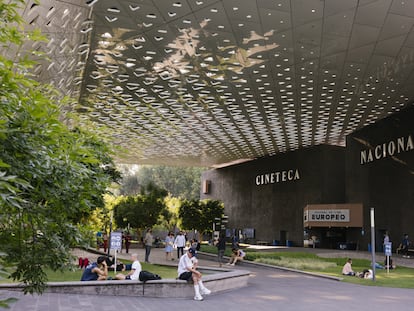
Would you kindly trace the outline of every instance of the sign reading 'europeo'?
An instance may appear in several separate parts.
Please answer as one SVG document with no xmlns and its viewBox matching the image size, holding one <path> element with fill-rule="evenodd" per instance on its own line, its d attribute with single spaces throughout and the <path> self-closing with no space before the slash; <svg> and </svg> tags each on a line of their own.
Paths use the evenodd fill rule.
<svg viewBox="0 0 414 311">
<path fill-rule="evenodd" d="M 278 183 L 283 182 L 292 181 L 300 179 L 299 169 L 290 169 L 292 170 L 276 171 L 278 172 L 267 173 L 259 175 L 256 176 L 255 181 L 256 185 L 258 186 L 262 185 Z"/>
<path fill-rule="evenodd" d="M 372 148 L 366 150 L 362 150 L 360 154 L 360 164 L 362 165 L 368 163 L 384 158 L 393 156 L 400 153 L 409 151 L 414 150 L 414 145 L 413 140 L 411 135 L 405 137 L 401 137 L 382 144 L 380 144 Z"/>
<path fill-rule="evenodd" d="M 316 222 L 349 222 L 350 220 L 350 214 L 348 209 L 328 209 L 326 210 L 308 210 L 306 214 L 305 212 L 304 218 L 305 221 Z"/>
</svg>

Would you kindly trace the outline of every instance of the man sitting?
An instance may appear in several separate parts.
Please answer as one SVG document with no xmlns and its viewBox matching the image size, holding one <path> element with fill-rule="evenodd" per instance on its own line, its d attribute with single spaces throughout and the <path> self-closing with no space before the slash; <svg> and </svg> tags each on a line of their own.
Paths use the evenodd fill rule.
<svg viewBox="0 0 414 311">
<path fill-rule="evenodd" d="M 187 253 L 181 256 L 178 266 L 178 271 L 177 269 L 179 279 L 189 281 L 191 278 L 194 284 L 194 289 L 195 293 L 194 300 L 202 301 L 204 297 L 200 294 L 208 295 L 212 292 L 203 285 L 201 272 L 197 271 L 197 263 L 195 259 L 196 250 L 189 248 Z"/>
<path fill-rule="evenodd" d="M 115 277 L 115 279 L 120 280 L 138 280 L 139 278 L 140 273 L 142 269 L 140 262 L 138 260 L 138 255 L 135 253 L 130 255 L 133 262 L 131 268 L 131 269 L 126 275 L 121 273 L 117 274 Z"/>
<path fill-rule="evenodd" d="M 108 276 L 108 267 L 106 262 L 106 258 L 103 256 L 99 256 L 101 257 L 98 257 L 97 261 L 92 263 L 87 266 L 83 272 L 81 279 L 81 281 L 105 280 L 106 280 Z"/>
</svg>

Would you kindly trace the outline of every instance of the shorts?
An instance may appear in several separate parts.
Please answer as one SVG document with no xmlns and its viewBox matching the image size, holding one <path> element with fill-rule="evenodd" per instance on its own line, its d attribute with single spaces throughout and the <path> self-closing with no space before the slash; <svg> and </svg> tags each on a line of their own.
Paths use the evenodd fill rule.
<svg viewBox="0 0 414 311">
<path fill-rule="evenodd" d="M 192 272 L 188 271 L 189 272 L 184 272 L 181 274 L 180 274 L 179 278 L 180 280 L 184 280 L 188 282 L 189 281 L 192 279 Z"/>
</svg>

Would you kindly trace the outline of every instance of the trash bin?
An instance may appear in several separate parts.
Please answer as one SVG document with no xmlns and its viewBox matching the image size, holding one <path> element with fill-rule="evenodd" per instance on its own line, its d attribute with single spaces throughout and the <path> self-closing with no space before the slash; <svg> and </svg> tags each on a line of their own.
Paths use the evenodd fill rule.
<svg viewBox="0 0 414 311">
<path fill-rule="evenodd" d="M 368 243 L 368 252 L 371 252 L 371 245 L 372 244 Z"/>
<path fill-rule="evenodd" d="M 273 240 L 272 245 L 273 246 L 278 246 L 279 245 L 279 241 L 277 240 Z"/>
<path fill-rule="evenodd" d="M 292 241 L 286 240 L 286 245 L 287 247 L 291 247 L 292 245 Z"/>
</svg>

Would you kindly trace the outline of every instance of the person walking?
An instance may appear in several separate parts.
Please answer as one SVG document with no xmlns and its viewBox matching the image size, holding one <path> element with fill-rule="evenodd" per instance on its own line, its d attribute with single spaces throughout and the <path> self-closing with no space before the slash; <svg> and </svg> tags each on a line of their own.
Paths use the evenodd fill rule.
<svg viewBox="0 0 414 311">
<path fill-rule="evenodd" d="M 106 232 L 104 232 L 103 237 L 103 245 L 104 253 L 108 252 L 107 251 L 108 245 L 108 236 Z"/>
<path fill-rule="evenodd" d="M 129 253 L 129 249 L 131 244 L 131 240 L 132 238 L 129 232 L 127 232 L 125 236 L 125 247 L 127 255 Z"/>
<path fill-rule="evenodd" d="M 174 242 L 174 234 L 171 232 L 169 232 L 165 239 L 165 246 L 166 260 L 174 260 L 173 256 L 172 258 L 172 253 Z"/>
<path fill-rule="evenodd" d="M 219 267 L 222 267 L 223 261 L 223 257 L 225 252 L 226 246 L 226 242 L 224 234 L 221 234 L 219 237 L 219 238 L 216 245 L 218 250 L 218 259 Z"/>
<path fill-rule="evenodd" d="M 384 234 L 383 241 L 383 252 L 385 252 L 385 248 L 386 246 L 390 241 L 389 234 L 387 230 Z"/>
<path fill-rule="evenodd" d="M 402 249 L 403 257 L 408 258 L 409 258 L 409 254 L 408 256 L 409 250 L 408 252 L 410 243 L 408 236 L 408 234 L 404 234 L 404 236 L 401 243 Z"/>
<path fill-rule="evenodd" d="M 150 228 L 148 228 L 144 239 L 145 249 L 145 262 L 148 263 L 149 263 L 149 258 L 151 251 L 151 250 L 154 240 L 152 233 L 152 229 Z"/>
<path fill-rule="evenodd" d="M 176 245 L 177 249 L 177 259 L 180 259 L 180 255 L 181 257 L 184 253 L 184 250 L 186 242 L 185 236 L 184 236 L 182 231 L 179 231 L 179 232 L 176 238 L 175 239 L 174 244 Z"/>
</svg>

